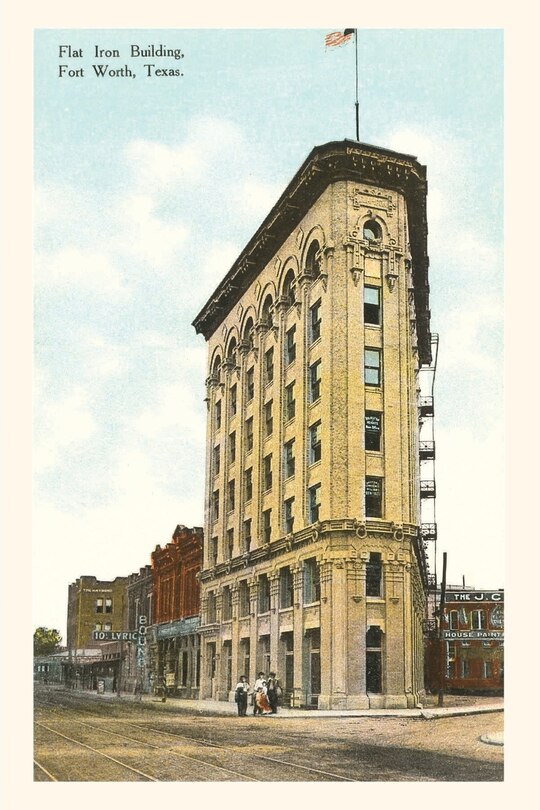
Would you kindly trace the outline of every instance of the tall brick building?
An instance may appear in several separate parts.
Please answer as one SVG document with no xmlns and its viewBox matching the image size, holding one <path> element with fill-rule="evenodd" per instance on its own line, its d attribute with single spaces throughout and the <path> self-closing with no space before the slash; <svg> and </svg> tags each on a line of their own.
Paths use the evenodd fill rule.
<svg viewBox="0 0 540 810">
<path fill-rule="evenodd" d="M 125 589 L 128 582 L 128 577 L 117 577 L 111 581 L 102 581 L 93 576 L 82 576 L 69 585 L 68 594 L 67 633 L 67 647 L 72 650 L 100 646 L 93 638 L 93 631 L 117 632 L 124 629 Z"/>
<path fill-rule="evenodd" d="M 201 569 L 203 541 L 202 528 L 189 528 L 178 524 L 170 541 L 165 547 L 157 546 L 151 556 L 154 613 L 153 622 L 152 664 L 154 685 L 162 685 L 165 680 L 169 692 L 184 697 L 198 697 L 200 660 L 197 630 L 199 623 L 200 602 L 198 577 Z"/>
<path fill-rule="evenodd" d="M 425 169 L 414 157 L 344 140 L 314 149 L 193 323 L 208 343 L 205 547 L 201 586 L 201 695 L 228 699 L 239 674 L 246 673 L 252 684 L 258 670 L 277 670 L 291 704 L 336 708 L 415 706 L 423 690 L 423 621 L 427 575 L 420 525 L 418 370 L 431 361 Z"/>
</svg>

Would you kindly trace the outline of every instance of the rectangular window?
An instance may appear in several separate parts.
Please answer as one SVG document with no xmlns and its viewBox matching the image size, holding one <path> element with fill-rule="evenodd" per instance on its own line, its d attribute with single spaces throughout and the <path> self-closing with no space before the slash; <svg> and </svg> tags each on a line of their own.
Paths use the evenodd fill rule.
<svg viewBox="0 0 540 810">
<path fill-rule="evenodd" d="M 105 601 L 105 613 L 111 613 L 112 611 L 112 599 L 110 598 L 106 598 Z"/>
<path fill-rule="evenodd" d="M 227 558 L 228 560 L 232 559 L 234 551 L 234 530 L 235 529 L 231 528 L 227 530 Z"/>
<path fill-rule="evenodd" d="M 304 561 L 303 571 L 304 599 L 304 603 L 308 604 L 320 601 L 320 582 L 319 567 L 315 558 L 309 558 Z"/>
<path fill-rule="evenodd" d="M 263 460 L 263 476 L 264 490 L 266 491 L 272 488 L 272 454 L 266 455 Z"/>
<path fill-rule="evenodd" d="M 308 491 L 308 500 L 309 522 L 314 523 L 319 520 L 321 489 L 321 485 L 317 484 L 317 485 L 310 487 Z"/>
<path fill-rule="evenodd" d="M 371 477 L 367 476 L 365 480 L 365 511 L 366 517 L 373 517 L 378 518 L 382 517 L 382 478 L 378 477 Z"/>
<path fill-rule="evenodd" d="M 215 429 L 218 430 L 221 428 L 221 400 L 220 400 L 215 403 Z"/>
<path fill-rule="evenodd" d="M 483 665 L 483 676 L 485 679 L 489 679 L 493 677 L 493 666 L 491 661 L 484 660 Z"/>
<path fill-rule="evenodd" d="M 456 661 L 457 647 L 456 643 L 452 642 L 448 642 L 447 645 L 446 670 L 446 678 L 453 678 L 455 674 L 455 665 Z"/>
<path fill-rule="evenodd" d="M 377 597 L 381 596 L 381 586 L 382 572 L 381 555 L 380 553 L 370 552 L 368 563 L 366 565 L 366 596 Z"/>
<path fill-rule="evenodd" d="M 253 448 L 253 418 L 251 417 L 246 420 L 245 424 L 246 446 L 246 451 L 251 452 Z"/>
<path fill-rule="evenodd" d="M 265 384 L 269 384 L 273 381 L 274 373 L 274 349 L 270 347 L 266 352 L 264 356 L 264 376 Z"/>
<path fill-rule="evenodd" d="M 309 397 L 311 404 L 320 398 L 321 374 L 321 362 L 319 359 L 309 367 Z"/>
<path fill-rule="evenodd" d="M 293 380 L 285 389 L 285 420 L 288 421 L 294 418 L 295 414 L 295 400 L 294 389 L 295 383 Z"/>
<path fill-rule="evenodd" d="M 237 386 L 235 383 L 230 390 L 230 415 L 233 416 L 237 413 Z"/>
<path fill-rule="evenodd" d="M 250 469 L 245 470 L 244 475 L 245 499 L 246 501 L 250 501 L 253 496 L 253 487 L 252 472 L 252 468 L 248 468 Z"/>
<path fill-rule="evenodd" d="M 243 524 L 243 552 L 249 552 L 251 548 L 252 534 L 252 519 L 246 519 Z"/>
<path fill-rule="evenodd" d="M 311 464 L 320 461 L 322 453 L 321 438 L 321 422 L 319 421 L 309 427 L 309 463 Z"/>
<path fill-rule="evenodd" d="M 228 490 L 227 494 L 228 498 L 228 512 L 234 511 L 235 507 L 235 481 L 234 479 L 228 482 Z"/>
<path fill-rule="evenodd" d="M 482 630 L 486 628 L 486 615 L 484 610 L 473 610 L 472 613 L 472 629 Z"/>
<path fill-rule="evenodd" d="M 459 625 L 459 612 L 456 610 L 450 610 L 449 615 L 449 629 L 454 630 L 458 629 Z"/>
<path fill-rule="evenodd" d="M 469 677 L 470 670 L 469 665 L 469 661 L 466 659 L 460 659 L 460 677 L 463 679 Z"/>
<path fill-rule="evenodd" d="M 364 323 L 371 325 L 380 325 L 381 321 L 380 296 L 380 288 L 367 286 L 364 289 Z"/>
<path fill-rule="evenodd" d="M 267 574 L 261 574 L 258 579 L 258 610 L 259 614 L 268 612 L 270 609 L 270 583 Z"/>
<path fill-rule="evenodd" d="M 234 430 L 229 436 L 229 463 L 231 464 L 235 462 L 236 456 L 236 433 Z"/>
<path fill-rule="evenodd" d="M 215 490 L 212 494 L 212 519 L 216 522 L 219 518 L 219 490 Z"/>
<path fill-rule="evenodd" d="M 214 471 L 214 476 L 218 475 L 220 471 L 220 447 L 218 444 L 214 449 L 213 453 Z"/>
<path fill-rule="evenodd" d="M 365 449 L 368 451 L 381 451 L 382 420 L 382 416 L 381 412 L 367 411 L 365 413 Z"/>
<path fill-rule="evenodd" d="M 271 400 L 264 405 L 265 420 L 265 438 L 271 435 L 273 431 L 273 401 Z"/>
<path fill-rule="evenodd" d="M 211 540 L 210 553 L 210 564 L 214 566 L 217 564 L 218 552 L 218 538 L 214 536 Z"/>
<path fill-rule="evenodd" d="M 102 624 L 100 623 L 96 623 L 95 626 L 95 631 L 101 631 L 102 629 Z"/>
<path fill-rule="evenodd" d="M 249 587 L 246 579 L 239 582 L 239 616 L 242 617 L 248 616 L 250 612 Z"/>
<path fill-rule="evenodd" d="M 312 343 L 319 339 L 321 334 L 321 300 L 318 300 L 310 309 L 310 342 Z"/>
<path fill-rule="evenodd" d="M 216 596 L 214 592 L 210 592 L 208 595 L 207 608 L 207 617 L 208 623 L 212 623 L 216 622 Z"/>
<path fill-rule="evenodd" d="M 112 629 L 112 625 L 109 623 L 105 623 L 103 626 L 103 630 L 106 632 L 110 632 Z"/>
<path fill-rule="evenodd" d="M 269 543 L 271 539 L 271 509 L 268 509 L 262 512 L 262 524 L 263 540 L 265 543 Z"/>
<path fill-rule="evenodd" d="M 292 573 L 289 567 L 287 566 L 280 569 L 279 574 L 279 588 L 280 608 L 285 609 L 291 607 L 293 604 L 293 582 Z"/>
<path fill-rule="evenodd" d="M 96 600 L 96 613 L 103 613 L 103 606 L 104 602 L 103 598 L 99 598 L 97 599 Z"/>
<path fill-rule="evenodd" d="M 294 516 L 293 512 L 294 508 L 294 497 L 287 499 L 284 503 L 284 529 L 286 534 L 289 534 L 293 532 L 294 520 Z"/>
<path fill-rule="evenodd" d="M 224 586 L 222 594 L 222 618 L 225 622 L 232 619 L 232 592 L 230 586 Z"/>
<path fill-rule="evenodd" d="M 379 349 L 366 348 L 364 351 L 364 380 L 366 385 L 370 385 L 379 386 L 381 382 L 381 353 Z"/>
<path fill-rule="evenodd" d="M 292 477 L 295 473 L 294 441 L 294 438 L 284 444 L 284 455 L 285 477 L 286 479 Z"/>
<path fill-rule="evenodd" d="M 254 367 L 247 370 L 246 377 L 246 402 L 250 402 L 254 396 Z"/>
<path fill-rule="evenodd" d="M 287 366 L 294 361 L 296 357 L 296 344 L 295 340 L 296 326 L 294 325 L 286 332 L 285 355 L 285 362 Z"/>
</svg>

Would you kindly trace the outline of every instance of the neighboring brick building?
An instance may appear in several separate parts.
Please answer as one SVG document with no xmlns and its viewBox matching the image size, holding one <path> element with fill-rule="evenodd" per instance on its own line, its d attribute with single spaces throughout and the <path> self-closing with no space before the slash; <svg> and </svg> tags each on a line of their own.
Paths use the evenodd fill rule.
<svg viewBox="0 0 540 810">
<path fill-rule="evenodd" d="M 446 591 L 441 634 L 435 627 L 436 621 L 432 621 L 433 629 L 426 642 L 426 684 L 433 691 L 437 691 L 441 683 L 441 653 L 443 657 L 444 689 L 450 692 L 476 693 L 480 692 L 503 693 L 504 649 L 504 591 L 482 591 L 449 586 Z M 436 596 L 440 601 L 440 591 Z"/>
<path fill-rule="evenodd" d="M 68 649 L 100 647 L 99 643 L 94 640 L 93 635 L 94 631 L 117 632 L 123 630 L 125 595 L 125 589 L 128 581 L 128 577 L 117 577 L 112 581 L 101 581 L 92 576 L 82 576 L 69 586 L 68 594 L 67 629 L 67 645 Z"/>
<path fill-rule="evenodd" d="M 195 330 L 206 338 L 208 348 L 205 549 L 201 583 L 201 694 L 229 700 L 236 680 L 244 672 L 252 684 L 258 670 L 276 670 L 293 705 L 316 705 L 320 708 L 414 707 L 423 693 L 423 623 L 428 575 L 421 528 L 421 499 L 435 494 L 434 483 L 420 487 L 419 395 L 418 372 L 433 361 L 429 303 L 426 204 L 426 169 L 414 157 L 351 141 L 339 141 L 315 147 L 194 321 Z"/>
<path fill-rule="evenodd" d="M 169 693 L 184 697 L 198 697 L 200 662 L 198 629 L 200 606 L 198 576 L 202 566 L 203 528 L 189 528 L 178 524 L 170 541 L 164 548 L 158 545 L 152 554 L 153 607 L 154 611 L 152 634 L 152 674 L 154 687 L 162 687 L 165 682 Z"/>
<path fill-rule="evenodd" d="M 150 633 L 149 629 L 153 622 L 153 578 L 151 565 L 147 565 L 135 573 L 129 575 L 127 579 L 125 605 L 124 629 L 139 634 L 138 641 L 127 643 L 128 653 L 124 660 L 123 688 L 128 691 L 140 690 L 146 692 L 150 690 L 150 664 L 149 659 Z"/>
</svg>

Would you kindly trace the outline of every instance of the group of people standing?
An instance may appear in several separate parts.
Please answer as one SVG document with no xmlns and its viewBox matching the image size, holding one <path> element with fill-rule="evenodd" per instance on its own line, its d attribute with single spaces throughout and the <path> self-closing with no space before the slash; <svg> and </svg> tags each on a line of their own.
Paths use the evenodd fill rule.
<svg viewBox="0 0 540 810">
<path fill-rule="evenodd" d="M 252 698 L 253 712 L 253 716 L 260 715 L 276 714 L 278 706 L 278 699 L 281 695 L 282 691 L 275 672 L 270 672 L 267 678 L 264 672 L 259 672 L 252 690 L 247 680 L 246 676 L 242 675 L 235 689 L 235 700 L 237 704 L 238 712 L 238 716 L 246 716 L 249 696 Z"/>
</svg>

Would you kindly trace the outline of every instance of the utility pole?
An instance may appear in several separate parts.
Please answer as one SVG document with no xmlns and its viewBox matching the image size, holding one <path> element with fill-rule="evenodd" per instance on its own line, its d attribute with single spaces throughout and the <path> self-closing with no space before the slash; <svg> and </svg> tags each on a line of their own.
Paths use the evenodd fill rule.
<svg viewBox="0 0 540 810">
<path fill-rule="evenodd" d="M 447 553 L 443 551 L 443 567 L 439 616 L 439 679 L 438 706 L 443 706 L 445 682 L 445 643 L 443 637 L 443 623 L 446 588 L 446 579 Z"/>
</svg>

